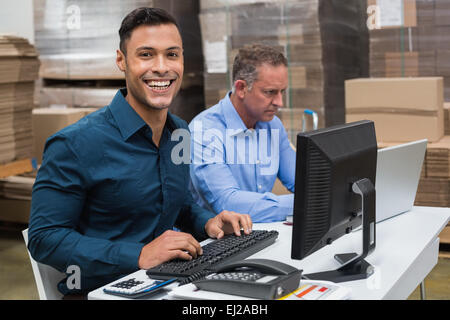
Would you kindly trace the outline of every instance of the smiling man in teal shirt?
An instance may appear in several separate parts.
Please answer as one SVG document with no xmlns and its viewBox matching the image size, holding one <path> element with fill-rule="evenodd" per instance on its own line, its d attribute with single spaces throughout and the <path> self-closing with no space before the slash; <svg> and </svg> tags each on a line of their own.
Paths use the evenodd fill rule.
<svg viewBox="0 0 450 320">
<path fill-rule="evenodd" d="M 195 204 L 188 189 L 189 177 L 189 163 L 175 163 L 171 157 L 172 150 L 178 142 L 172 141 L 171 136 L 176 129 L 188 130 L 187 123 L 168 112 L 168 107 L 181 86 L 184 68 L 182 42 L 175 20 L 165 11 L 154 8 L 139 8 L 130 13 L 123 21 L 119 33 L 121 39 L 120 48 L 117 52 L 117 65 L 125 74 L 127 87 L 117 92 L 111 104 L 53 135 L 46 142 L 42 165 L 38 172 L 32 193 L 32 206 L 30 215 L 28 248 L 34 259 L 64 272 L 71 266 L 77 266 L 80 271 L 81 286 L 73 288 L 64 280 L 59 283 L 58 288 L 63 294 L 85 293 L 139 269 L 147 269 L 174 258 L 191 259 L 203 253 L 198 241 L 207 237 L 221 237 L 226 233 L 240 234 L 241 227 L 248 234 L 251 230 L 252 224 L 249 216 L 229 211 L 223 211 L 217 216 Z M 186 232 L 172 231 L 175 226 Z"/>
</svg>

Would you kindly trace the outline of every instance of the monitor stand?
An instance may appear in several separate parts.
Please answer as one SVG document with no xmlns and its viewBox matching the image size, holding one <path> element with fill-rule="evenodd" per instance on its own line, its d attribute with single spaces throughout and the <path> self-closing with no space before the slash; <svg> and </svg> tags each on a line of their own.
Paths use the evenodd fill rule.
<svg viewBox="0 0 450 320">
<path fill-rule="evenodd" d="M 319 280 L 335 282 L 335 283 L 351 281 L 365 279 L 369 277 L 373 274 L 374 270 L 373 266 L 364 259 L 358 259 L 349 264 L 345 265 L 341 267 L 336 270 L 314 273 L 303 275 L 303 278 L 310 280 Z M 336 255 L 335 258 L 339 261 L 340 259 L 336 257 L 341 255 Z M 357 256 L 355 252 L 354 254 L 347 254 Z"/>
<path fill-rule="evenodd" d="M 336 282 L 342 282 L 366 279 L 375 272 L 373 266 L 363 259 L 375 249 L 375 188 L 369 179 L 364 178 L 352 184 L 352 191 L 362 196 L 362 210 L 358 215 L 362 214 L 362 245 L 363 249 L 361 254 L 351 253 L 339 254 L 335 255 L 335 259 L 343 265 L 336 270 L 315 273 L 303 275 L 303 278 L 314 280 L 322 280 Z"/>
</svg>

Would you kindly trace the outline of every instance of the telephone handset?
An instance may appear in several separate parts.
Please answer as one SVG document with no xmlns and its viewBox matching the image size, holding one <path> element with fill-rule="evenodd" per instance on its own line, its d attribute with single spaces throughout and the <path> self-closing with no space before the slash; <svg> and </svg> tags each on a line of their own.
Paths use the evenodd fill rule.
<svg viewBox="0 0 450 320">
<path fill-rule="evenodd" d="M 193 284 L 200 290 L 210 291 L 261 299 L 277 299 L 297 289 L 299 285 L 302 271 L 291 266 L 280 262 L 266 259 L 248 259 L 241 261 L 227 264 L 220 267 L 213 273 L 200 280 L 194 281 Z"/>
</svg>

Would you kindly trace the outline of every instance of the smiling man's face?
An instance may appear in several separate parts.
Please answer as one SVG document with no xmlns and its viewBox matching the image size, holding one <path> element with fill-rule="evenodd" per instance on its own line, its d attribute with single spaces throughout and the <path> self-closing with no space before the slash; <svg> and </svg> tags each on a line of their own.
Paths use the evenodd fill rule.
<svg viewBox="0 0 450 320">
<path fill-rule="evenodd" d="M 180 88 L 183 76 L 184 68 L 182 41 L 181 36 L 176 26 L 172 24 L 163 24 L 154 26 L 142 25 L 133 30 L 131 36 L 126 43 L 126 57 L 122 52 L 118 50 L 117 55 L 117 64 L 121 70 L 125 72 L 126 81 L 128 90 L 127 101 L 133 106 L 140 106 L 149 109 L 157 109 L 161 110 L 169 107 Z"/>
</svg>

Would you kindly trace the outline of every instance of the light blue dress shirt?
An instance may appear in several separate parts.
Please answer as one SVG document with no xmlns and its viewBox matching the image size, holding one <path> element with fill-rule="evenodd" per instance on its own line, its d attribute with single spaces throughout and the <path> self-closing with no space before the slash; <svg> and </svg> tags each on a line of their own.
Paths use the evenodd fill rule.
<svg viewBox="0 0 450 320">
<path fill-rule="evenodd" d="M 226 210 L 249 214 L 254 222 L 284 221 L 288 215 L 292 215 L 294 194 L 282 195 L 276 195 L 271 192 L 277 177 L 289 191 L 294 192 L 296 154 L 289 142 L 286 131 L 279 118 L 275 116 L 273 120 L 268 122 L 257 122 L 254 129 L 247 128 L 232 104 L 229 92 L 218 104 L 201 113 L 193 119 L 189 126 L 191 133 L 191 163 L 190 170 L 191 182 L 190 187 L 195 201 L 201 206 L 217 213 Z"/>
</svg>

